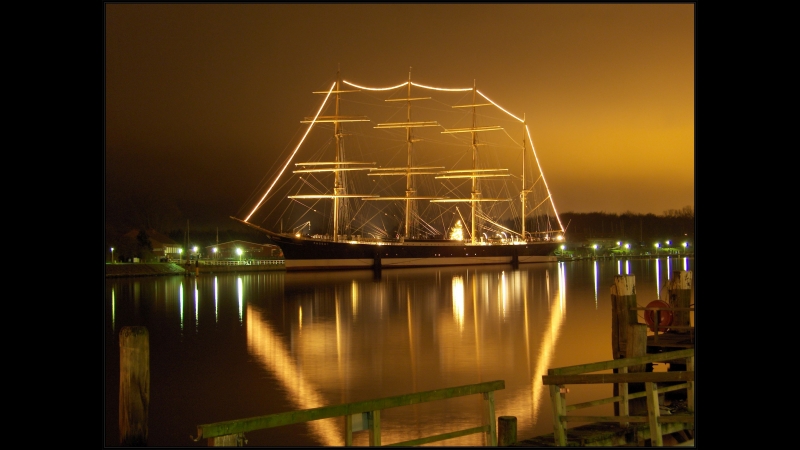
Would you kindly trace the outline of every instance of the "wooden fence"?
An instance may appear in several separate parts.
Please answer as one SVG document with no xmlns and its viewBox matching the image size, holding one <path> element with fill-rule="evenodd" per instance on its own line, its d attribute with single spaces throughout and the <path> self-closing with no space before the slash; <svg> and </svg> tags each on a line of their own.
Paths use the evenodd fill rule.
<svg viewBox="0 0 800 450">
<path fill-rule="evenodd" d="M 543 384 L 549 386 L 554 416 L 554 437 L 556 445 L 567 446 L 567 422 L 615 422 L 626 427 L 629 423 L 642 422 L 649 424 L 649 437 L 653 446 L 662 446 L 662 424 L 674 423 L 687 424 L 686 428 L 694 428 L 694 348 L 675 351 L 560 368 L 548 369 L 548 375 L 542 376 Z M 578 404 L 566 405 L 567 384 L 598 384 L 601 383 L 617 383 L 619 395 Z M 683 389 L 687 390 L 687 413 L 665 416 L 660 416 L 659 403 L 659 394 Z M 629 368 L 639 369 L 645 363 L 685 360 L 686 371 L 660 372 L 644 372 L 628 373 Z M 610 416 L 591 416 L 567 415 L 570 411 L 612 403 L 619 403 L 620 415 Z M 647 415 L 630 415 L 629 400 L 645 397 L 647 402 Z M 645 383 L 645 392 L 628 393 L 628 383 Z M 592 372 L 606 371 L 618 369 L 619 373 L 592 374 Z M 666 382 L 682 382 L 659 388 L 657 384 Z"/>
<path fill-rule="evenodd" d="M 386 409 L 482 393 L 484 401 L 484 416 L 482 425 L 474 427 L 417 439 L 385 445 L 386 446 L 416 446 L 477 433 L 485 433 L 487 445 L 497 446 L 497 427 L 495 419 L 494 398 L 494 391 L 504 389 L 506 383 L 502 380 L 488 382 L 435 390 L 338 405 L 301 410 L 202 425 L 198 425 L 198 434 L 194 441 L 206 438 L 209 446 L 241 446 L 244 442 L 244 433 L 259 430 L 329 418 L 344 417 L 345 423 L 345 446 L 353 446 L 353 431 L 369 430 L 369 446 L 381 446 L 381 427 L 380 412 Z"/>
</svg>

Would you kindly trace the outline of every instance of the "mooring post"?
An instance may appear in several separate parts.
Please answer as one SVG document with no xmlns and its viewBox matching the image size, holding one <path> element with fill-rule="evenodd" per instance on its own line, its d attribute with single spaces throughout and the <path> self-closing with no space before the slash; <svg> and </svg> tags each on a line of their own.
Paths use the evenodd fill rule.
<svg viewBox="0 0 800 450">
<path fill-rule="evenodd" d="M 647 347 L 647 325 L 638 323 L 629 326 L 627 358 L 632 358 L 646 355 Z M 647 398 L 638 398 L 629 401 L 629 410 L 631 415 L 636 415 L 645 413 L 647 409 Z M 644 391 L 645 386 L 641 383 L 628 383 L 628 393 L 635 393 Z M 628 366 L 628 373 L 647 372 L 647 366 L 645 363 L 640 365 Z"/>
<path fill-rule="evenodd" d="M 119 422 L 120 442 L 121 446 L 147 446 L 150 383 L 149 360 L 149 337 L 148 330 L 144 327 L 134 327 L 129 326 L 121 328 L 119 336 L 120 362 L 119 404 Z"/>
<path fill-rule="evenodd" d="M 674 308 L 689 308 L 691 303 L 692 271 L 674 271 L 673 276 L 668 286 L 668 297 L 670 306 Z M 677 326 L 690 326 L 690 311 L 686 310 L 677 310 L 673 312 L 673 324 Z M 680 333 L 687 333 L 691 330 L 680 329 L 674 330 Z"/>
<path fill-rule="evenodd" d="M 635 276 L 631 275 L 617 275 L 610 289 L 612 311 L 612 354 L 614 359 L 619 359 L 627 357 L 629 334 L 629 327 L 634 324 L 638 323 L 636 292 L 635 287 Z M 614 384 L 612 389 L 614 397 L 620 395 L 620 384 Z M 620 403 L 614 402 L 614 413 L 616 416 L 620 415 Z M 614 369 L 613 373 L 619 373 L 618 369 Z"/>
<path fill-rule="evenodd" d="M 500 416 L 498 419 L 498 427 L 497 431 L 498 435 L 498 446 L 508 446 L 517 442 L 517 418 L 514 416 Z"/>
</svg>

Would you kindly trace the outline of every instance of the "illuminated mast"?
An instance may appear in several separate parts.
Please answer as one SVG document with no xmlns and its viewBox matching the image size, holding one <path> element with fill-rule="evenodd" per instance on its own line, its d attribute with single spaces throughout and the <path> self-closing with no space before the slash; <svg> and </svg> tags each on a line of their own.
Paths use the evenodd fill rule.
<svg viewBox="0 0 800 450">
<path fill-rule="evenodd" d="M 367 198 L 363 200 L 403 200 L 405 203 L 403 239 L 416 237 L 416 200 L 425 199 L 432 200 L 440 197 L 417 197 L 412 176 L 428 174 L 438 174 L 429 170 L 438 170 L 444 167 L 413 167 L 413 143 L 419 140 L 412 137 L 412 128 L 423 127 L 439 126 L 437 121 L 429 121 L 411 122 L 411 102 L 415 100 L 427 100 L 432 97 L 425 97 L 411 98 L 411 75 L 409 71 L 406 98 L 390 99 L 384 100 L 388 102 L 397 101 L 406 101 L 407 117 L 406 122 L 384 123 L 376 125 L 375 129 L 406 128 L 407 156 L 407 167 L 373 169 L 369 175 L 376 176 L 401 175 L 406 177 L 405 197 L 391 197 Z"/>
<path fill-rule="evenodd" d="M 523 123 L 522 156 L 522 189 L 520 193 L 521 201 L 521 217 L 522 221 L 521 226 L 521 233 L 523 241 L 527 242 L 525 229 L 526 225 L 526 196 L 528 191 L 525 190 L 525 153 L 526 149 L 525 136 L 524 129 L 525 131 L 525 116 L 523 113 Z"/>
<path fill-rule="evenodd" d="M 348 92 L 358 92 L 358 90 L 341 91 L 341 76 L 337 70 L 337 79 L 334 91 L 313 92 L 320 94 L 336 93 L 334 116 L 318 116 L 314 118 L 307 118 L 300 123 L 320 123 L 325 122 L 334 123 L 334 135 L 336 142 L 336 153 L 334 162 L 297 163 L 298 166 L 316 166 L 321 168 L 295 170 L 294 173 L 334 172 L 334 178 L 333 195 L 299 195 L 289 196 L 290 199 L 305 199 L 332 198 L 334 202 L 333 209 L 333 233 L 332 240 L 336 243 L 339 239 L 340 205 L 340 198 L 354 198 L 371 197 L 370 195 L 358 194 L 346 194 L 344 175 L 340 172 L 355 170 L 367 170 L 369 167 L 352 167 L 356 165 L 371 165 L 375 163 L 355 162 L 344 162 L 343 134 L 340 123 L 345 122 L 351 122 L 370 121 L 364 116 L 339 116 L 340 94 Z M 345 223 L 350 218 L 344 217 Z M 347 216 L 347 210 L 343 214 Z"/>
<path fill-rule="evenodd" d="M 477 161 L 478 157 L 477 150 L 478 145 L 477 132 L 503 130 L 501 126 L 490 126 L 478 127 L 476 110 L 477 106 L 489 106 L 494 103 L 476 104 L 477 88 L 474 80 L 472 91 L 472 103 L 468 105 L 454 105 L 453 108 L 472 108 L 472 126 L 468 128 L 450 129 L 441 133 L 462 133 L 467 132 L 471 133 L 472 165 L 472 170 L 452 170 L 444 172 L 438 179 L 453 178 L 472 178 L 470 199 L 453 199 L 433 200 L 441 202 L 465 201 L 470 203 L 471 211 L 471 244 L 479 244 L 477 225 L 477 218 L 480 212 L 479 203 L 486 201 L 507 201 L 511 199 L 503 198 L 482 198 L 477 178 L 487 178 L 508 177 L 507 169 L 479 169 Z"/>
</svg>

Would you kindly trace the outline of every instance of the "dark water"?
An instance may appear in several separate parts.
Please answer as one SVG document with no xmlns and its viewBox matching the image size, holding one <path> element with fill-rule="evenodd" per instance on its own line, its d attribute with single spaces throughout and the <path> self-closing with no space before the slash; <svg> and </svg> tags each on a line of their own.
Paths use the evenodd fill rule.
<svg viewBox="0 0 800 450">
<path fill-rule="evenodd" d="M 552 432 L 551 402 L 540 380 L 548 368 L 612 360 L 610 290 L 616 274 L 635 274 L 637 300 L 641 307 L 653 300 L 675 270 L 693 270 L 694 259 L 662 258 L 650 260 L 577 261 L 562 263 L 458 268 L 385 270 L 377 279 L 371 271 L 296 273 L 283 272 L 118 279 L 106 280 L 105 317 L 105 445 L 118 446 L 119 332 L 123 326 L 145 326 L 149 330 L 151 385 L 148 446 L 206 446 L 206 441 L 192 442 L 196 425 L 503 379 L 506 389 L 495 393 L 496 415 L 517 416 L 519 439 Z M 382 444 L 387 444 L 481 425 L 482 397 L 472 396 L 382 411 Z M 279 446 L 343 446 L 344 419 L 329 419 L 246 434 L 248 445 Z M 570 387 L 567 404 L 611 396 L 611 385 Z M 430 445 L 484 445 L 480 433 Z M 581 411 L 588 415 L 612 415 L 612 406 L 606 405 Z M 366 445 L 366 431 L 354 434 L 355 445 Z"/>
</svg>

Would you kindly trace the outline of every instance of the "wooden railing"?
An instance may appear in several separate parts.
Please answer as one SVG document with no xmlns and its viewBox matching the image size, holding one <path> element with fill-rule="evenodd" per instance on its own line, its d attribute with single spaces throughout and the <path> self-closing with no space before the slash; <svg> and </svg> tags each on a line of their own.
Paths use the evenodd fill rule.
<svg viewBox="0 0 800 450">
<path fill-rule="evenodd" d="M 554 416 L 554 437 L 556 445 L 566 446 L 567 422 L 616 422 L 626 427 L 630 422 L 643 422 L 649 424 L 649 435 L 653 446 L 663 446 L 661 423 L 694 423 L 694 348 L 675 351 L 560 368 L 548 369 L 548 375 L 543 376 L 543 384 L 549 386 Z M 567 384 L 598 384 L 601 383 L 618 383 L 620 395 L 566 406 Z M 659 411 L 659 394 L 683 389 L 687 390 L 687 413 L 665 416 L 661 416 Z M 650 363 L 676 360 L 685 360 L 687 370 L 670 372 L 646 372 L 628 373 L 628 369 Z M 619 402 L 619 416 L 592 416 L 566 415 L 570 411 Z M 647 405 L 647 415 L 630 415 L 629 400 L 646 397 Z M 645 383 L 645 392 L 628 393 L 628 383 Z M 617 369 L 619 373 L 591 374 L 594 372 Z M 657 384 L 667 382 L 683 382 L 658 388 Z"/>
<path fill-rule="evenodd" d="M 497 446 L 497 434 L 494 405 L 494 391 L 504 389 L 506 383 L 502 380 L 435 390 L 338 405 L 267 415 L 202 425 L 197 425 L 198 434 L 194 441 L 206 438 L 209 446 L 241 446 L 244 441 L 244 433 L 259 430 L 329 418 L 344 417 L 345 421 L 344 446 L 353 446 L 353 431 L 369 430 L 369 446 L 381 446 L 381 427 L 380 412 L 386 409 L 476 394 L 483 394 L 484 404 L 484 417 L 483 424 L 479 426 L 392 444 L 387 446 L 416 446 L 477 433 L 485 433 L 487 445 Z"/>
</svg>

